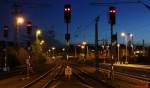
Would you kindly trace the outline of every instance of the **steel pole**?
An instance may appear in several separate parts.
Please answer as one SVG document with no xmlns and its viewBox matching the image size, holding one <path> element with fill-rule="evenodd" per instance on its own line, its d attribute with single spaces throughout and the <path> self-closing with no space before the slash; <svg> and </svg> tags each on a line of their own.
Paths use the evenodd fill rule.
<svg viewBox="0 0 150 88">
<path fill-rule="evenodd" d="M 97 16 L 95 20 L 96 24 L 95 22 L 95 53 L 96 65 L 97 70 L 99 66 L 98 59 L 99 56 L 98 51 L 98 26 L 99 16 Z"/>
<path fill-rule="evenodd" d="M 113 56 L 114 58 L 113 53 L 113 43 L 112 45 L 113 41 L 112 39 L 113 35 L 113 24 L 110 24 L 111 37 L 111 48 L 110 46 L 111 52 L 111 66 L 110 77 L 111 81 L 113 78 L 114 70 L 113 67 L 114 69 L 113 64 Z"/>
</svg>

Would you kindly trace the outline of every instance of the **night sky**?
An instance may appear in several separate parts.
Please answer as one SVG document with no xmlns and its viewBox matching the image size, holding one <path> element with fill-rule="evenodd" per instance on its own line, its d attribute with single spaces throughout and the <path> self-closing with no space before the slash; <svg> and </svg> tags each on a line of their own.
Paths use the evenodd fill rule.
<svg viewBox="0 0 150 88">
<path fill-rule="evenodd" d="M 90 5 L 91 2 L 111 2 L 116 1 L 114 2 L 121 1 L 137 1 L 135 0 L 22 0 L 22 2 L 27 2 L 30 4 L 22 4 L 23 17 L 24 15 L 26 19 L 32 20 L 33 24 L 34 25 L 43 28 L 43 30 L 54 30 L 55 32 L 56 39 L 64 43 L 64 37 L 66 30 L 66 25 L 64 22 L 64 12 L 63 7 L 64 9 L 64 4 L 69 3 L 72 5 L 72 14 L 71 23 L 69 26 L 69 31 L 71 34 L 71 42 L 73 43 L 77 43 L 81 41 L 86 41 L 90 43 L 94 43 L 94 35 L 95 25 L 94 20 L 96 16 L 100 16 L 99 23 L 99 39 L 106 39 L 110 40 L 110 28 L 108 22 L 109 17 L 108 16 L 108 12 L 109 6 L 102 6 Z M 116 24 L 114 28 L 114 33 L 116 33 L 116 31 L 119 35 L 121 32 L 132 33 L 133 33 L 134 37 L 134 42 L 137 43 L 142 43 L 142 39 L 144 39 L 146 43 L 150 43 L 150 18 L 150 9 L 147 8 L 143 5 L 139 3 L 135 3 L 133 4 L 117 4 L 113 6 L 115 6 L 117 10 L 116 19 Z M 12 5 L 15 0 L 0 0 L 0 27 L 2 28 L 4 24 L 8 24 L 10 27 L 12 17 L 11 13 L 12 9 Z M 150 5 L 150 1 L 148 0 L 140 0 L 149 5 Z M 123 42 L 121 37 L 122 36 L 118 35 L 119 41 L 121 43 Z M 2 40 L 2 30 L 0 30 L 0 40 Z M 13 32 L 13 30 L 11 30 L 10 36 L 12 36 Z M 11 41 L 12 37 L 10 37 Z"/>
</svg>

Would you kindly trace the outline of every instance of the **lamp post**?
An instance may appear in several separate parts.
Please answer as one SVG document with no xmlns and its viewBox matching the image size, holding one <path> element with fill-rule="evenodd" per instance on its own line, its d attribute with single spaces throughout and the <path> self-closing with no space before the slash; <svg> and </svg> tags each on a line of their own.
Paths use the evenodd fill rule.
<svg viewBox="0 0 150 88">
<path fill-rule="evenodd" d="M 43 35 L 42 34 L 42 33 L 41 29 L 37 29 L 35 33 L 36 39 L 36 44 L 37 52 L 40 52 L 38 51 L 40 48 L 40 41 L 39 36 Z"/>
<path fill-rule="evenodd" d="M 83 41 L 82 43 L 86 48 L 86 59 L 88 56 L 88 49 L 87 42 Z"/>
<path fill-rule="evenodd" d="M 39 35 L 40 37 L 42 33 L 41 29 L 37 29 L 36 32 L 36 45 L 39 45 L 40 44 Z"/>
<path fill-rule="evenodd" d="M 51 49 L 48 49 L 48 56 L 51 56 Z"/>
<path fill-rule="evenodd" d="M 39 29 L 37 30 L 36 31 L 36 40 L 40 40 L 38 38 L 42 33 L 40 29 Z"/>
<path fill-rule="evenodd" d="M 54 50 L 56 49 L 53 45 L 52 50 L 53 54 L 52 58 L 54 59 L 55 58 L 54 55 Z"/>
<path fill-rule="evenodd" d="M 75 46 L 74 50 L 75 48 L 75 54 L 74 54 L 76 59 L 77 55 L 77 49 L 76 48 L 77 46 L 75 44 L 74 48 Z"/>
<path fill-rule="evenodd" d="M 123 32 L 122 31 L 121 36 L 125 38 L 126 46 L 126 50 L 125 51 L 126 55 L 125 64 L 128 64 L 127 55 L 127 46 L 128 40 L 127 42 L 128 38 L 127 40 L 128 36 L 126 35 L 127 34 Z"/>
<path fill-rule="evenodd" d="M 40 43 L 40 45 L 43 45 L 45 42 L 43 39 Z"/>
<path fill-rule="evenodd" d="M 42 45 L 46 42 L 43 40 L 41 40 L 40 44 L 40 48 L 42 52 L 44 50 L 41 48 L 45 47 Z"/>
<path fill-rule="evenodd" d="M 17 16 L 16 19 L 16 36 L 15 34 L 16 38 L 15 36 L 16 41 L 16 45 L 19 46 L 19 26 L 25 22 L 24 18 L 21 16 Z"/>
<path fill-rule="evenodd" d="M 85 46 L 83 45 L 81 45 L 82 52 L 84 57 L 84 63 L 85 61 L 85 56 L 84 52 Z"/>
<path fill-rule="evenodd" d="M 39 28 L 36 32 L 36 34 L 37 36 L 41 34 L 41 30 Z"/>
<path fill-rule="evenodd" d="M 131 51 L 131 56 L 133 56 L 133 54 L 134 50 L 133 52 L 134 47 L 133 38 L 133 34 L 131 32 L 130 35 L 129 35 L 131 39 L 131 45 L 130 45 L 132 50 Z"/>
<path fill-rule="evenodd" d="M 126 41 L 126 60 L 125 60 L 125 64 L 128 64 L 127 56 L 128 56 L 127 53 L 129 52 L 127 50 L 128 47 L 127 46 L 128 45 L 128 37 L 129 37 L 129 40 L 131 38 L 131 41 L 132 41 L 131 45 L 132 44 L 131 48 L 132 47 L 132 50 L 133 50 L 133 34 L 132 33 L 125 33 L 123 32 L 121 33 L 121 36 L 125 38 L 125 41 Z M 133 52 L 133 51 L 132 52 Z"/>
<path fill-rule="evenodd" d="M 119 52 L 120 44 L 117 44 L 118 50 L 118 57 L 117 64 L 120 64 L 119 56 L 120 57 L 119 53 L 120 51 Z"/>
<path fill-rule="evenodd" d="M 62 51 L 65 51 L 65 48 L 62 48 Z"/>
</svg>

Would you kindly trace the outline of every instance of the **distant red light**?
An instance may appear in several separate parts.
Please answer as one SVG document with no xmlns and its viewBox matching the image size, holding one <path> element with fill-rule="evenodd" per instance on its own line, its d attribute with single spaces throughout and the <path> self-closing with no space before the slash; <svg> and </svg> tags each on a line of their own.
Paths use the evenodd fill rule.
<svg viewBox="0 0 150 88">
<path fill-rule="evenodd" d="M 82 45 L 79 45 L 81 44 L 77 45 L 79 47 Z"/>
<path fill-rule="evenodd" d="M 67 11 L 67 8 L 63 9 L 66 11 Z"/>
<path fill-rule="evenodd" d="M 116 13 L 116 10 L 112 10 L 113 13 Z"/>
<path fill-rule="evenodd" d="M 72 9 L 68 8 L 68 12 L 69 11 Z"/>
<path fill-rule="evenodd" d="M 112 13 L 116 13 L 116 10 L 111 10 L 108 12 Z"/>
<path fill-rule="evenodd" d="M 26 26 L 28 27 L 32 26 L 32 22 L 30 21 L 28 21 Z"/>
</svg>

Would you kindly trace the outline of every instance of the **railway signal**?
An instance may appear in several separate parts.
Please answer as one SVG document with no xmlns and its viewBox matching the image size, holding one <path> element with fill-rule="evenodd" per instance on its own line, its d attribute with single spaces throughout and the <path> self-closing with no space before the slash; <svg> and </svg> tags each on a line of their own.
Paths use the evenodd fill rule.
<svg viewBox="0 0 150 88">
<path fill-rule="evenodd" d="M 8 38 L 8 26 L 5 25 L 3 28 L 3 34 L 4 38 Z"/>
<path fill-rule="evenodd" d="M 112 25 L 114 25 L 116 21 L 116 8 L 112 6 L 110 7 L 109 8 L 109 23 Z"/>
<path fill-rule="evenodd" d="M 66 4 L 65 6 L 64 4 L 64 19 L 66 23 L 70 23 L 71 19 L 71 5 L 70 4 Z"/>
<path fill-rule="evenodd" d="M 32 22 L 30 21 L 28 21 L 26 26 L 27 30 L 27 34 L 29 34 L 29 36 L 32 32 Z"/>
</svg>

